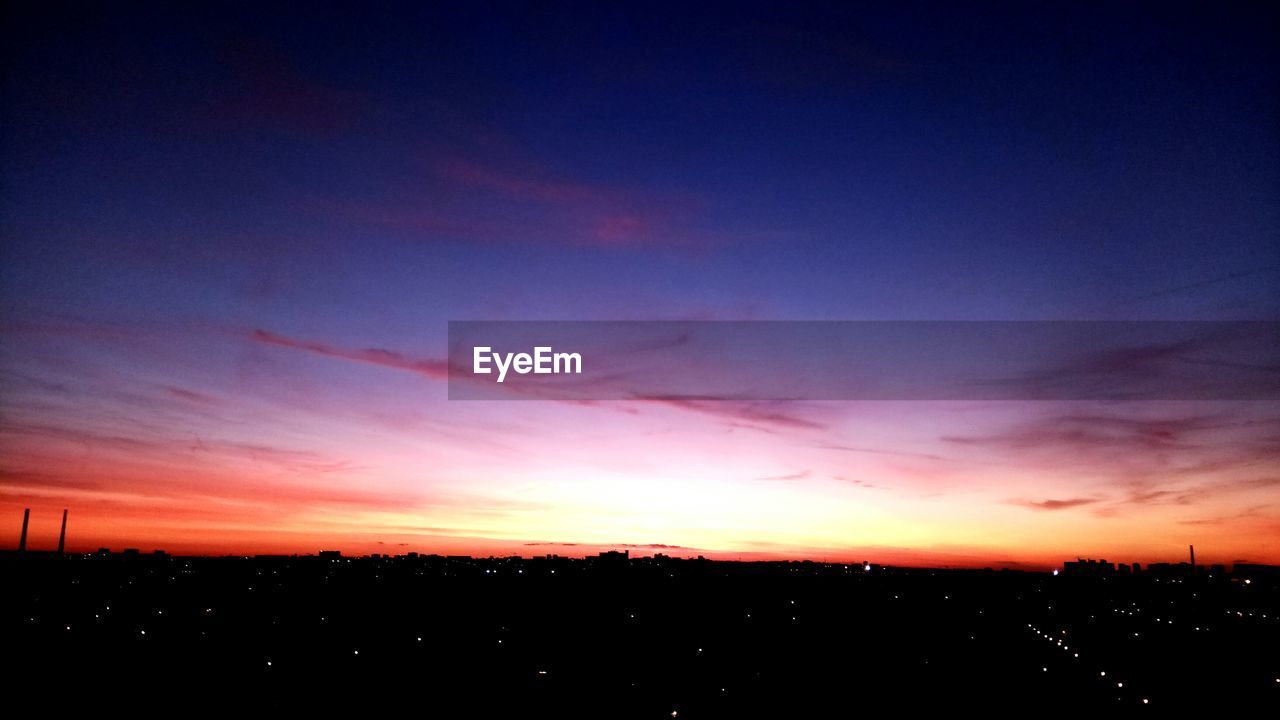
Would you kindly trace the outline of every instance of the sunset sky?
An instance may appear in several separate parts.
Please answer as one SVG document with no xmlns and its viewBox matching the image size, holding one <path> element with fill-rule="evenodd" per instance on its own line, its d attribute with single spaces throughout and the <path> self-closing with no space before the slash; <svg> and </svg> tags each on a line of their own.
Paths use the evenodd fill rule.
<svg viewBox="0 0 1280 720">
<path fill-rule="evenodd" d="M 409 552 L 578 555 L 613 548 L 730 558 L 805 558 L 911 564 L 1046 567 L 1080 556 L 1139 562 L 1181 560 L 1192 542 L 1201 562 L 1280 562 L 1280 409 L 1275 402 L 450 402 L 445 367 L 448 320 L 1257 320 L 1280 318 L 1280 22 L 1266 3 L 1085 5 L 1055 10 L 1028 4 L 773 4 L 438 3 L 335 5 L 10 3 L 5 7 L 0 179 L 0 547 L 16 547 L 23 507 L 32 508 L 31 548 L 53 548 L 62 508 L 70 508 L 69 549 L 163 548 L 175 553 Z"/>
</svg>

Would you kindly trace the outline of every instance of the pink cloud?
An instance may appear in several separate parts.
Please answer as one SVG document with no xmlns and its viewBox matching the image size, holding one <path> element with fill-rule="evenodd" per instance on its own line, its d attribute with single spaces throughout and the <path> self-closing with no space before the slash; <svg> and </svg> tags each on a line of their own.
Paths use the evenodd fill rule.
<svg viewBox="0 0 1280 720">
<path fill-rule="evenodd" d="M 732 426 L 770 431 L 771 429 L 810 430 L 825 430 L 825 424 L 796 413 L 783 412 L 777 408 L 785 403 L 769 401 L 750 402 L 738 401 L 726 398 L 670 396 L 637 397 L 637 400 L 727 419 Z"/>
<path fill-rule="evenodd" d="M 616 201 L 607 191 L 586 185 L 505 171 L 464 159 L 453 158 L 437 162 L 435 168 L 438 175 L 450 181 L 476 189 L 489 191 L 517 198 L 558 205 L 569 205 L 585 203 L 612 203 Z"/>
<path fill-rule="evenodd" d="M 446 380 L 448 376 L 448 364 L 447 360 L 411 358 L 397 352 L 378 348 L 356 349 L 355 350 L 338 348 L 319 342 L 293 339 L 257 328 L 249 336 L 256 342 L 274 346 L 304 351 L 330 357 L 412 372 L 434 380 Z"/>
<path fill-rule="evenodd" d="M 809 478 L 811 474 L 811 470 L 805 470 L 788 474 L 757 478 L 758 480 L 767 481 L 780 481 L 784 482 L 801 480 Z"/>
<path fill-rule="evenodd" d="M 326 136 L 344 131 L 353 124 L 362 110 L 369 105 L 369 100 L 357 92 L 318 81 L 291 59 L 265 43 L 243 42 L 225 49 L 224 62 L 234 81 L 234 87 L 222 96 L 212 110 L 211 116 L 216 121 L 232 124 L 272 128 L 286 133 Z"/>
<path fill-rule="evenodd" d="M 548 171 L 527 160 L 483 161 L 451 155 L 426 161 L 426 175 L 419 180 L 426 192 L 403 199 L 327 200 L 320 204 L 325 212 L 402 231 L 450 236 L 467 240 L 497 242 L 517 241 L 602 247 L 653 246 L 704 248 L 720 243 L 724 236 L 701 228 L 698 219 L 705 202 L 693 194 L 655 191 L 579 180 Z"/>
<path fill-rule="evenodd" d="M 1011 501 L 1013 504 L 1035 510 L 1048 511 L 1064 510 L 1096 503 L 1100 501 L 1098 498 L 1082 497 L 1077 498 L 1061 499 L 1047 499 L 1039 501 L 1021 500 Z"/>
</svg>

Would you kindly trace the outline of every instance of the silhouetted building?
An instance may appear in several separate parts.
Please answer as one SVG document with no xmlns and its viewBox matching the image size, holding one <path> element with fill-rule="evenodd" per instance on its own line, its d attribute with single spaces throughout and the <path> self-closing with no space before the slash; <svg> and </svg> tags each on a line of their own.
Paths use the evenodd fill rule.
<svg viewBox="0 0 1280 720">
<path fill-rule="evenodd" d="M 1063 575 L 1074 576 L 1107 576 L 1115 574 L 1116 567 L 1105 560 L 1082 559 L 1078 558 L 1076 562 L 1068 561 L 1063 563 Z"/>
<path fill-rule="evenodd" d="M 625 565 L 629 559 L 629 551 L 607 551 L 599 553 L 595 559 L 602 567 L 621 567 Z"/>
<path fill-rule="evenodd" d="M 1147 569 L 1150 574 L 1160 576 L 1187 576 L 1192 574 L 1193 570 L 1193 566 L 1185 562 L 1180 563 L 1153 563 L 1149 564 Z"/>
<path fill-rule="evenodd" d="M 1280 566 L 1251 563 L 1235 563 L 1233 569 L 1234 576 L 1250 576 L 1257 577 L 1261 576 L 1280 577 Z"/>
</svg>

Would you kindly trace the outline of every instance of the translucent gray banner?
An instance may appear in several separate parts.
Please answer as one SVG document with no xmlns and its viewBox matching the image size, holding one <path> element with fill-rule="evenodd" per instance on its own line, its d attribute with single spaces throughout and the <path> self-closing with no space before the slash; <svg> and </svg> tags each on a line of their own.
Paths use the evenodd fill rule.
<svg viewBox="0 0 1280 720">
<path fill-rule="evenodd" d="M 1280 400 L 1280 321 L 1185 322 L 1107 321 L 762 321 L 455 321 L 449 323 L 449 399 L 458 400 L 1021 400 Z"/>
</svg>

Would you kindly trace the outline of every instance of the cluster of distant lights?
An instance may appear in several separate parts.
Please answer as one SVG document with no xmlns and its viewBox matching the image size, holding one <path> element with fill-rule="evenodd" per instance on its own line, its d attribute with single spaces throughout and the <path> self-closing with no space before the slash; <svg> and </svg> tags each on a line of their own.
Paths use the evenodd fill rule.
<svg viewBox="0 0 1280 720">
<path fill-rule="evenodd" d="M 1038 636 L 1044 638 L 1051 643 L 1054 643 L 1065 652 L 1071 653 L 1073 659 L 1079 659 L 1080 655 L 1079 651 L 1072 651 L 1069 645 L 1065 643 L 1060 637 L 1056 637 L 1047 631 L 1043 631 L 1036 627 L 1031 623 L 1027 623 L 1026 627 L 1034 632 Z M 1114 682 L 1117 689 L 1124 689 L 1125 685 L 1123 681 L 1118 681 L 1113 678 L 1109 681 L 1104 682 Z M 1140 703 L 1144 705 L 1150 704 L 1150 699 L 1147 697 L 1139 697 Z M 1107 674 L 1106 670 L 1099 670 L 1099 678 L 1106 678 Z M 1060 631 L 1061 636 L 1066 636 L 1067 632 L 1065 629 Z M 1042 671 L 1047 673 L 1049 670 L 1048 666 L 1043 666 Z"/>
<path fill-rule="evenodd" d="M 1064 651 L 1071 653 L 1073 659 L 1080 659 L 1079 651 L 1071 651 L 1070 646 L 1061 639 L 1039 629 L 1029 622 L 1027 627 Z M 1267 613 L 1239 610 L 1227 610 L 1225 615 L 1238 619 L 1251 618 L 1270 619 Z M 1144 610 L 1134 602 L 1129 607 L 1112 609 L 1113 613 L 1127 617 L 1140 617 Z M 1151 621 L 1156 625 L 1172 625 L 1176 622 L 1170 617 L 1156 617 L 1151 615 Z M 1193 626 L 1193 632 L 1208 632 L 1212 629 L 1207 626 Z M 1126 686 L 1123 681 L 1114 681 L 1116 689 L 1122 689 Z M 1150 698 L 1143 697 L 1139 699 L 1143 705 L 1150 704 Z M 1241 582 L 1246 586 L 1252 585 L 1252 580 L 1247 578 Z M 1107 674 L 1105 670 L 1099 670 L 1099 678 L 1105 678 Z M 1059 576 L 1059 569 L 1051 571 L 1053 576 Z M 1280 685 L 1280 677 L 1276 677 L 1273 682 Z M 1133 632 L 1132 637 L 1141 637 L 1139 632 Z M 1180 579 L 1171 579 L 1170 582 L 1181 583 Z M 1048 672 L 1049 668 L 1045 665 L 1041 671 Z M 1067 631 L 1062 629 L 1061 634 L 1065 636 Z"/>
<path fill-rule="evenodd" d="M 1079 651 L 1072 651 L 1071 646 L 1067 644 L 1060 638 L 1056 638 L 1028 623 L 1027 627 L 1046 640 L 1072 655 L 1073 659 L 1080 659 Z M 1254 617 L 1269 619 L 1268 613 L 1238 610 L 1227 610 L 1226 614 L 1235 618 Z M 1113 612 L 1131 617 L 1141 613 L 1143 609 L 1132 603 L 1133 610 L 1127 609 L 1114 608 Z M 101 620 L 103 614 L 111 612 L 111 608 L 108 604 L 101 612 L 94 615 L 95 619 Z M 1112 679 L 1107 683 L 1114 682 L 1117 689 L 1125 689 L 1125 682 Z M 154 608 L 153 615 L 163 617 L 165 613 L 164 608 Z M 265 664 L 266 668 L 274 668 L 274 661 L 270 658 L 265 658 Z M 137 628 L 138 637 L 147 637 L 146 628 Z M 549 671 L 544 669 L 537 669 L 536 674 L 540 676 L 547 676 Z M 1143 705 L 1150 704 L 1150 698 L 1141 696 L 1140 701 Z M 869 564 L 865 564 L 862 568 L 864 572 L 871 572 L 873 567 Z M 189 560 L 187 566 L 181 572 L 185 574 L 191 574 Z M 352 656 L 357 658 L 361 654 L 358 648 L 352 650 Z M 1108 673 L 1104 670 L 1099 670 L 1099 678 L 1106 678 Z M 213 614 L 213 608 L 204 608 L 203 613 L 207 615 Z M 700 656 L 703 652 L 703 648 L 697 647 L 694 653 Z M 63 628 L 68 632 L 72 632 L 72 626 L 67 623 Z M 486 569 L 486 574 L 496 574 L 498 570 Z M 1174 624 L 1174 619 L 1167 618 L 1163 621 L 1168 624 Z M 30 617 L 29 622 L 38 624 L 38 618 Z M 628 618 L 633 621 L 637 615 L 629 612 Z M 422 644 L 423 636 L 416 636 L 416 642 Z M 677 710 L 673 710 L 670 715 L 675 718 L 679 714 Z M 1153 618 L 1155 624 L 1161 624 L 1161 618 Z M 135 580 L 131 578 L 125 583 L 132 586 Z M 798 621 L 795 615 L 789 617 L 793 623 Z M 1280 677 L 1275 677 L 1274 682 L 1280 686 Z M 79 584 L 78 578 L 72 578 L 72 584 Z M 517 569 L 516 574 L 524 575 L 523 569 Z M 795 600 L 789 600 L 788 605 L 792 606 L 796 604 Z M 1251 580 L 1246 579 L 1242 582 L 1246 585 L 1251 584 Z M 744 616 L 749 620 L 752 616 L 748 611 Z M 943 600 L 950 600 L 950 595 L 944 595 Z M 497 645 L 502 646 L 502 639 L 497 639 Z M 278 571 L 272 570 L 271 575 L 279 575 Z M 1061 633 L 1064 637 L 1068 631 L 1061 629 Z M 1057 576 L 1060 571 L 1054 570 L 1052 575 Z M 1193 630 L 1201 632 L 1201 627 L 1197 626 Z M 1049 668 L 1045 666 L 1041 671 L 1048 672 Z M 320 621 L 324 622 L 328 619 L 321 616 Z M 347 563 L 352 561 L 348 558 L 342 558 Z M 148 570 L 148 574 L 155 575 L 154 571 Z M 252 592 L 254 587 L 249 585 L 248 590 Z M 721 688 L 722 695 L 726 692 L 726 688 Z M 262 575 L 263 571 L 258 569 L 257 574 Z M 1202 631 L 1209 631 L 1209 627 L 1204 627 Z M 555 575 L 555 570 L 551 568 L 550 573 Z M 898 599 L 900 595 L 894 594 L 893 598 Z M 175 579 L 170 575 L 170 581 Z M 1139 636 L 1135 631 L 1134 636 Z"/>
<path fill-rule="evenodd" d="M 1044 638 L 1049 642 L 1062 649 L 1063 651 L 1072 655 L 1073 659 L 1080 659 L 1080 654 L 1078 650 L 1072 652 L 1070 644 L 1065 643 L 1063 639 L 1067 634 L 1067 629 L 1060 630 L 1061 637 L 1056 637 L 1051 634 L 1036 627 L 1033 624 L 1029 623 L 1025 626 L 1036 633 L 1036 635 Z M 1113 675 L 1112 680 L 1106 680 L 1107 684 L 1114 682 L 1116 689 L 1125 689 L 1125 682 L 1120 680 L 1115 680 Z M 550 671 L 546 669 L 536 669 L 534 673 L 538 676 L 548 676 Z M 1150 697 L 1138 697 L 1139 702 L 1144 705 L 1150 705 Z M 697 647 L 694 651 L 694 655 L 702 655 L 705 650 L 701 647 Z M 1099 670 L 1098 675 L 1099 678 L 1107 678 L 1107 670 Z M 265 662 L 267 668 L 273 667 L 273 661 L 269 657 Z M 635 613 L 627 613 L 628 620 L 636 620 Z M 360 656 L 360 649 L 352 649 L 352 656 Z M 416 636 L 415 639 L 418 644 L 423 642 L 423 636 Z M 677 717 L 679 714 L 678 710 L 674 710 L 670 712 L 672 717 Z M 795 606 L 796 602 L 794 599 L 787 602 L 788 606 Z M 1116 611 L 1133 616 L 1133 612 L 1120 611 L 1117 608 Z M 1044 673 L 1049 671 L 1048 665 L 1041 668 Z M 1280 685 L 1280 677 L 1275 677 L 1274 682 Z M 720 688 L 721 694 L 725 694 L 727 688 Z M 748 611 L 744 616 L 749 620 L 751 615 Z M 501 646 L 503 641 L 499 638 L 496 643 Z M 944 600 L 949 599 L 949 595 L 943 595 Z M 790 619 L 794 622 L 797 618 L 793 615 Z M 1172 618 L 1166 622 L 1172 624 Z M 321 617 L 322 623 L 327 618 Z M 140 633 L 145 636 L 145 629 Z M 157 611 L 157 614 L 162 614 L 162 611 Z M 66 628 L 70 631 L 70 625 Z M 973 639 L 972 634 L 969 638 Z"/>
</svg>

